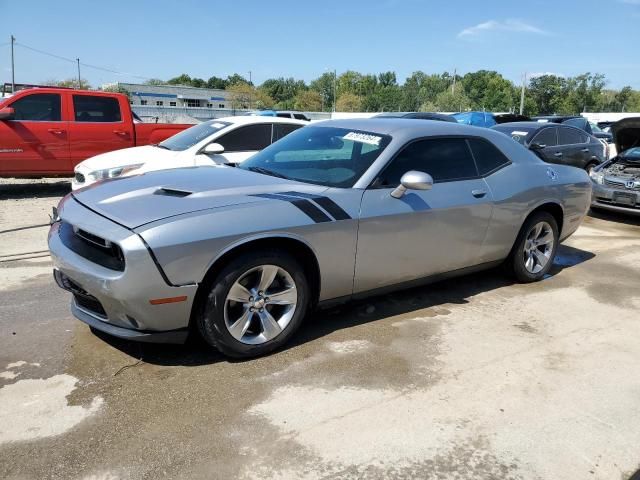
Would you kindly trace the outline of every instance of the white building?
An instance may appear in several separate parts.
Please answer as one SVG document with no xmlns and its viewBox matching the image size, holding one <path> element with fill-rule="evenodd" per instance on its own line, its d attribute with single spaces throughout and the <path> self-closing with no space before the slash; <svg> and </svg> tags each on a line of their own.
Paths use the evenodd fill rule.
<svg viewBox="0 0 640 480">
<path fill-rule="evenodd" d="M 123 83 L 117 83 L 109 86 L 117 86 L 129 92 L 131 106 L 171 107 L 192 108 L 225 109 L 232 108 L 228 93 L 224 90 L 175 85 L 154 85 Z"/>
</svg>

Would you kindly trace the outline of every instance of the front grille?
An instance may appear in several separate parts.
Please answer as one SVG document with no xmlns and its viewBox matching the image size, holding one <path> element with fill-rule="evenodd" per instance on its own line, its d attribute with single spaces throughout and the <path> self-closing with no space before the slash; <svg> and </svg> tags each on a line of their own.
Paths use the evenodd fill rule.
<svg viewBox="0 0 640 480">
<path fill-rule="evenodd" d="M 626 185 L 627 181 L 625 180 L 613 179 L 609 178 L 605 178 L 604 180 L 604 184 L 608 186 L 610 186 L 618 188 L 629 189 Z M 640 189 L 640 185 L 636 184 L 635 186 L 630 189 Z"/>
<path fill-rule="evenodd" d="M 598 197 L 596 201 L 601 204 L 623 207 L 627 208 L 640 209 L 640 205 L 636 204 L 637 205 L 633 205 L 612 201 L 614 200 Z"/>
<path fill-rule="evenodd" d="M 76 172 L 74 177 L 76 182 L 79 183 L 84 183 L 85 181 L 85 177 L 82 173 Z"/>
<path fill-rule="evenodd" d="M 75 228 L 67 222 L 61 222 L 59 229 L 59 235 L 63 244 L 68 248 L 77 254 L 97 264 L 109 269 L 119 271 L 124 271 L 125 265 L 125 261 L 122 251 L 118 245 L 81 229 Z"/>
</svg>

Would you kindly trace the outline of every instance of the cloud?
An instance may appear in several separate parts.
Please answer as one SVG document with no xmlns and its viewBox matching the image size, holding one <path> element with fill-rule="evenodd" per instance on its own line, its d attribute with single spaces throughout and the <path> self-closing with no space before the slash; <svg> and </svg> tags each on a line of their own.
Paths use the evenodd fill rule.
<svg viewBox="0 0 640 480">
<path fill-rule="evenodd" d="M 470 38 L 475 37 L 485 32 L 496 31 L 504 31 L 511 32 L 528 33 L 540 35 L 548 35 L 548 32 L 537 27 L 520 20 L 514 19 L 507 19 L 503 21 L 495 20 L 490 20 L 464 29 L 457 34 L 458 38 Z"/>
</svg>

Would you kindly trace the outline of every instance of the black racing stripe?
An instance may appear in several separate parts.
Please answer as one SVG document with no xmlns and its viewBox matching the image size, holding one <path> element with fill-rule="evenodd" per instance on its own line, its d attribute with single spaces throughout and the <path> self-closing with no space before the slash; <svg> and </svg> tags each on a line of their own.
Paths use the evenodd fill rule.
<svg viewBox="0 0 640 480">
<path fill-rule="evenodd" d="M 304 213 L 316 223 L 330 222 L 333 220 L 328 216 L 319 208 L 308 200 L 293 197 L 285 195 L 275 194 L 257 194 L 251 196 L 278 200 L 287 201 Z"/>
<path fill-rule="evenodd" d="M 310 201 L 305 199 L 293 199 L 289 202 L 291 203 L 306 214 L 313 220 L 317 223 L 328 222 L 332 222 L 331 218 L 327 215 Z"/>
<path fill-rule="evenodd" d="M 336 220 L 344 220 L 351 219 L 350 215 L 335 202 L 331 199 L 327 197 L 312 194 L 308 194 L 300 192 L 284 192 L 283 195 L 288 195 L 301 197 L 313 200 L 331 215 Z"/>
<path fill-rule="evenodd" d="M 331 215 L 337 220 L 344 220 L 351 219 L 350 215 L 331 199 L 327 197 L 319 197 L 313 200 L 327 211 Z"/>
</svg>

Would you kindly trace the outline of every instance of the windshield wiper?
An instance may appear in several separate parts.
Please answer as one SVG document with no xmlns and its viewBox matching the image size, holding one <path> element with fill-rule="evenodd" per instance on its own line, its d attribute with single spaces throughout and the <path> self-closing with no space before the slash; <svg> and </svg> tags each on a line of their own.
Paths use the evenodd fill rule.
<svg viewBox="0 0 640 480">
<path fill-rule="evenodd" d="M 152 146 L 159 148 L 168 150 L 172 150 L 172 149 L 164 145 L 160 144 L 152 144 Z"/>
<path fill-rule="evenodd" d="M 259 173 L 284 179 L 291 180 L 291 178 L 283 174 L 266 169 L 262 167 L 251 166 L 253 167 L 248 167 L 248 170 Z"/>
</svg>

